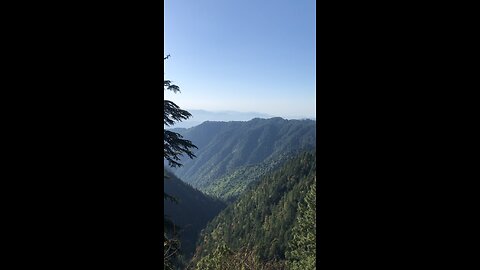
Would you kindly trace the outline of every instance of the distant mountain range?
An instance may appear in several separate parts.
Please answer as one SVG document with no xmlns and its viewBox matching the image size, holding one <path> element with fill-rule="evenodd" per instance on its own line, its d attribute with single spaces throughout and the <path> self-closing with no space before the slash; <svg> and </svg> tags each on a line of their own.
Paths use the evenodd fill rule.
<svg viewBox="0 0 480 270">
<path fill-rule="evenodd" d="M 226 121 L 224 122 L 233 121 L 248 121 L 255 118 L 262 118 L 267 119 L 275 117 L 275 116 L 263 113 L 253 112 L 224 111 L 212 111 L 189 109 L 185 109 L 192 114 L 191 118 L 175 124 L 172 128 L 189 128 L 200 124 L 206 121 Z M 297 119 L 297 117 L 294 118 Z"/>
<path fill-rule="evenodd" d="M 239 121 L 221 122 L 207 121 L 197 126 L 190 128 L 176 128 L 171 130 L 179 133 L 198 147 L 194 152 L 197 157 L 193 159 L 184 158 L 180 161 L 184 166 L 172 170 L 179 178 L 209 195 L 217 196 L 226 201 L 230 201 L 242 193 L 251 182 L 255 182 L 262 176 L 281 166 L 290 155 L 303 149 L 311 149 L 315 147 L 316 139 L 316 121 L 310 120 L 287 120 L 278 117 L 267 119 L 256 118 L 249 121 Z"/>
<path fill-rule="evenodd" d="M 253 247 L 256 255 L 263 261 L 270 261 L 276 258 L 286 260 L 287 244 L 291 241 L 299 204 L 314 181 L 316 164 L 315 157 L 316 133 L 316 120 L 288 120 L 278 117 L 263 119 L 257 117 L 248 121 L 207 121 L 189 128 L 173 128 L 169 130 L 177 132 L 197 146 L 193 151 L 197 157 L 193 159 L 185 157 L 179 161 L 184 165 L 179 168 L 169 168 L 165 165 L 167 178 L 164 182 L 165 192 L 176 198 L 178 203 L 165 201 L 164 214 L 180 227 L 181 255 L 176 263 L 183 269 L 195 253 L 194 264 L 200 259 L 208 260 L 209 256 L 217 256 L 214 251 L 220 244 L 225 243 L 234 250 L 244 247 Z M 200 267 L 195 269 L 208 269 Z"/>
<path fill-rule="evenodd" d="M 217 111 L 217 112 L 202 110 L 186 109 L 193 115 L 188 119 L 183 121 L 175 124 L 173 127 L 178 128 L 189 128 L 200 124 L 206 121 L 246 121 L 250 120 L 254 118 L 272 118 L 273 116 L 267 114 L 252 112 L 247 112 L 225 111 Z"/>
</svg>

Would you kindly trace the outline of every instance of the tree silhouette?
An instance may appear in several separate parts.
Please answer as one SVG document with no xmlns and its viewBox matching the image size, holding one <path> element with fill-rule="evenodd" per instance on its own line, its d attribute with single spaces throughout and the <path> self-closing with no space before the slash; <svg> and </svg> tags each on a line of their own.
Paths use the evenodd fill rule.
<svg viewBox="0 0 480 270">
<path fill-rule="evenodd" d="M 179 162 L 181 156 L 185 154 L 191 158 L 196 157 L 191 150 L 194 148 L 197 148 L 191 141 L 183 139 L 183 137 L 178 133 L 167 130 L 164 130 L 164 157 L 168 162 L 170 167 L 178 167 L 183 165 Z M 173 126 L 176 122 L 180 122 L 189 118 L 192 115 L 187 111 L 182 109 L 177 105 L 173 102 L 169 100 L 164 100 L 164 126 Z M 181 92 L 178 86 L 173 84 L 170 80 L 164 80 L 164 91 L 173 91 L 174 93 Z M 164 60 L 168 59 L 169 55 L 167 55 Z"/>
<path fill-rule="evenodd" d="M 185 154 L 191 158 L 196 157 L 191 150 L 196 147 L 191 141 L 183 139 L 183 138 L 180 134 L 164 129 L 164 157 L 168 162 L 170 167 L 179 167 L 183 165 L 180 162 L 180 157 Z M 177 239 L 168 237 L 167 231 L 172 231 L 175 235 L 175 224 L 165 216 L 164 219 L 164 269 L 173 269 L 172 261 L 178 253 L 180 244 Z M 187 111 L 182 109 L 172 101 L 168 100 L 164 100 L 164 126 L 171 126 L 178 122 L 188 119 L 192 115 Z M 175 93 L 180 92 L 179 87 L 168 80 L 164 80 L 164 91 L 172 91 Z M 164 199 L 169 199 L 176 202 L 175 198 L 165 193 L 164 194 Z M 164 59 L 164 61 L 169 58 L 168 54 Z M 169 177 L 164 173 L 164 179 Z"/>
</svg>

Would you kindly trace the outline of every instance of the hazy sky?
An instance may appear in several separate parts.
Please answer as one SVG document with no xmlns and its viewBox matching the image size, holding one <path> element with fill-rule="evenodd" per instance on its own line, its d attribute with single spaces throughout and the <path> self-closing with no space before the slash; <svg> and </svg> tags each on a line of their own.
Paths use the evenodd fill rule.
<svg viewBox="0 0 480 270">
<path fill-rule="evenodd" d="M 182 92 L 175 94 L 165 92 L 165 98 L 170 99 L 185 109 L 201 109 L 213 111 L 228 110 L 247 112 L 259 112 L 282 117 L 315 117 L 316 96 L 315 64 L 316 53 L 315 0 L 165 0 L 164 33 L 164 54 L 172 57 L 165 61 L 165 78 L 171 80 L 180 87 Z"/>
</svg>

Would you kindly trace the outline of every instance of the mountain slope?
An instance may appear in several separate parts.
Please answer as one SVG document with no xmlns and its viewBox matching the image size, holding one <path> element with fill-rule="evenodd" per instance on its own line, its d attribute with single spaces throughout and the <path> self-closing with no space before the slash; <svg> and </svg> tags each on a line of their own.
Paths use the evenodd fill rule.
<svg viewBox="0 0 480 270">
<path fill-rule="evenodd" d="M 294 225 L 292 229 L 292 236 L 288 245 L 286 253 L 285 253 L 288 264 L 290 270 L 294 270 L 315 269 L 316 265 L 316 249 L 317 251 L 316 239 L 316 181 L 314 181 L 307 193 L 303 201 L 299 203 L 297 210 L 297 217 Z"/>
<path fill-rule="evenodd" d="M 316 137 L 315 120 L 286 120 L 281 118 L 261 119 L 257 118 L 246 122 L 237 121 L 229 122 L 205 122 L 198 126 L 187 129 L 173 129 L 192 142 L 199 148 L 193 152 L 198 158 L 190 159 L 182 159 L 183 167 L 174 170 L 175 174 L 194 187 L 211 194 L 215 194 L 219 192 L 217 183 L 221 178 L 224 186 L 230 184 L 229 179 L 236 179 L 237 183 L 241 183 L 240 187 L 232 187 L 241 190 L 249 183 L 255 181 L 259 177 L 246 177 L 240 180 L 240 173 L 235 171 L 241 169 L 247 170 L 252 166 L 269 167 L 269 162 L 273 162 L 288 153 L 302 149 L 314 147 Z"/>
<path fill-rule="evenodd" d="M 278 154 L 260 163 L 252 165 L 241 166 L 231 172 L 224 175 L 213 182 L 210 182 L 208 186 L 203 189 L 208 194 L 221 199 L 227 202 L 232 202 L 247 189 L 248 189 L 251 184 L 259 180 L 263 176 L 273 171 L 278 168 L 286 162 L 288 158 L 294 155 L 293 151 L 292 153 L 286 153 Z"/>
<path fill-rule="evenodd" d="M 285 260 L 285 254 L 292 237 L 292 229 L 296 222 L 298 206 L 303 200 L 315 181 L 316 173 L 316 164 L 315 151 L 303 153 L 291 159 L 275 172 L 264 177 L 249 190 L 240 196 L 237 201 L 231 204 L 212 220 L 202 232 L 201 238 L 195 256 L 196 261 L 212 255 L 219 245 L 224 244 L 233 250 L 247 248 L 255 252 L 261 260 L 268 261 L 276 259 Z"/>
<path fill-rule="evenodd" d="M 176 123 L 175 127 L 182 128 L 189 128 L 200 124 L 206 121 L 246 121 L 250 120 L 254 118 L 269 118 L 274 117 L 267 114 L 252 112 L 247 112 L 225 111 L 210 111 L 190 109 L 185 109 L 191 113 L 192 117 L 188 119 L 178 123 Z"/>
<path fill-rule="evenodd" d="M 179 202 L 175 203 L 169 200 L 165 200 L 164 209 L 164 214 L 181 228 L 179 230 L 182 253 L 187 261 L 193 254 L 194 248 L 200 232 L 213 217 L 215 217 L 226 205 L 222 202 L 212 198 L 193 188 L 179 179 L 170 172 L 166 171 L 167 178 L 164 181 L 164 192 L 174 197 Z"/>
</svg>

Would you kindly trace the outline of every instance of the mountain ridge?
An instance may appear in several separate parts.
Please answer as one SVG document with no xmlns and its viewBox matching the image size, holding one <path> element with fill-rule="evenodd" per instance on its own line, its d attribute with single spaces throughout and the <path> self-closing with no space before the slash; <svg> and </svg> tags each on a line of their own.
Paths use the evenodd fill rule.
<svg viewBox="0 0 480 270">
<path fill-rule="evenodd" d="M 177 176 L 194 187 L 208 193 L 211 185 L 220 178 L 232 173 L 240 167 L 259 164 L 280 155 L 297 151 L 304 148 L 314 147 L 316 142 L 316 120 L 288 120 L 278 117 L 267 119 L 255 118 L 249 121 L 231 121 L 227 122 L 207 121 L 198 126 L 186 129 L 171 129 L 179 133 L 198 147 L 194 152 L 197 157 L 193 159 L 182 158 L 181 162 L 184 166 L 172 170 Z"/>
<path fill-rule="evenodd" d="M 180 128 L 188 128 L 199 125 L 206 121 L 248 121 L 254 118 L 271 118 L 276 116 L 263 113 L 253 112 L 224 111 L 212 111 L 192 109 L 185 109 L 193 116 L 181 122 L 175 124 L 175 127 Z"/>
</svg>

